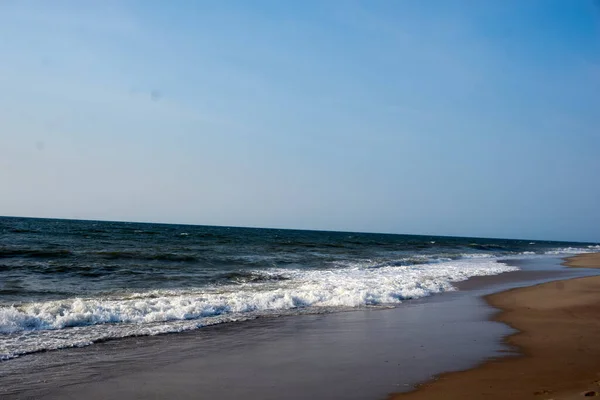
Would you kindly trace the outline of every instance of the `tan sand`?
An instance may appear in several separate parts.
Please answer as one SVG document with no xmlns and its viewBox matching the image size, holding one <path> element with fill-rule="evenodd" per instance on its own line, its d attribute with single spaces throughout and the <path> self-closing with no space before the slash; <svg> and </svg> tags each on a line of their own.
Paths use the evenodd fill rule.
<svg viewBox="0 0 600 400">
<path fill-rule="evenodd" d="M 390 399 L 416 400 L 421 399 L 548 399 L 561 400 L 600 396 L 600 276 L 596 276 L 548 283 L 526 288 L 515 289 L 487 296 L 486 300 L 493 306 L 501 310 L 494 320 L 508 324 L 519 332 L 506 338 L 506 342 L 519 350 L 522 356 L 491 360 L 471 370 L 443 374 L 434 381 L 423 385 L 413 392 L 391 395 Z M 587 254 L 568 258 L 564 264 L 575 267 L 600 268 L 600 254 Z"/>
<path fill-rule="evenodd" d="M 572 257 L 566 258 L 564 265 L 572 267 L 591 268 L 600 268 L 600 253 L 591 253 L 589 254 L 583 254 Z"/>
</svg>

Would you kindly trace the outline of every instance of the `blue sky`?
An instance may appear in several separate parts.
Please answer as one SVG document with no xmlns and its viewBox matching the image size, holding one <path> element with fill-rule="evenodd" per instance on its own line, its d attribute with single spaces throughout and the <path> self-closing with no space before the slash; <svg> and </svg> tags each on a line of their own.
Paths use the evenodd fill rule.
<svg viewBox="0 0 600 400">
<path fill-rule="evenodd" d="M 0 215 L 8 215 L 429 234 L 600 241 L 600 6 L 594 1 L 305 1 L 8 1 L 0 4 Z"/>
</svg>

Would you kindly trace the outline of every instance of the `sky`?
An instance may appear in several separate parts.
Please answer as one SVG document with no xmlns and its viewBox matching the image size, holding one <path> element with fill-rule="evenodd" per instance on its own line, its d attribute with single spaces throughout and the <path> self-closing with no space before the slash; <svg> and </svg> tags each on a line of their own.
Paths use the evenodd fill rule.
<svg viewBox="0 0 600 400">
<path fill-rule="evenodd" d="M 600 2 L 563 0 L 295 1 L 22 1 L 4 0 L 0 2 L 0 215 L 286 228 L 589 241 L 600 241 Z"/>
</svg>

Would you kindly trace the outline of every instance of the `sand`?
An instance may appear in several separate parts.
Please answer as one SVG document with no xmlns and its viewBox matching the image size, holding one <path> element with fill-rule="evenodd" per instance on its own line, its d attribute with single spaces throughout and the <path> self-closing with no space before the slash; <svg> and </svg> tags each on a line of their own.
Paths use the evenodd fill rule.
<svg viewBox="0 0 600 400">
<path fill-rule="evenodd" d="M 519 331 L 504 340 L 519 351 L 521 356 L 490 360 L 473 369 L 443 374 L 433 381 L 420 386 L 415 391 L 392 395 L 390 399 L 472 399 L 476 398 L 495 399 L 575 399 L 600 396 L 600 276 L 595 276 L 547 283 L 536 286 L 516 289 L 490 295 L 485 298 L 490 305 L 501 310 L 494 318 Z M 567 259 L 565 265 L 575 267 L 600 268 L 600 254 L 586 254 Z"/>
</svg>

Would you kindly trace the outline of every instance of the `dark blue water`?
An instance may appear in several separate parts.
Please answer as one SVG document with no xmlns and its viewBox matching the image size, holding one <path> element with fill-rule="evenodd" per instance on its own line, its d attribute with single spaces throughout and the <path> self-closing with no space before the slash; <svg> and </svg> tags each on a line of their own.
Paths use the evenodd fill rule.
<svg viewBox="0 0 600 400">
<path fill-rule="evenodd" d="M 591 244 L 541 241 L 306 231 L 135 223 L 14 218 L 0 218 L 0 358 L 7 358 L 33 351 L 83 345 L 109 338 L 193 329 L 205 325 L 271 314 L 332 311 L 357 307 L 388 305 L 453 289 L 452 283 L 474 276 L 498 274 L 512 269 L 500 261 L 503 257 L 577 253 L 598 249 Z"/>
</svg>

